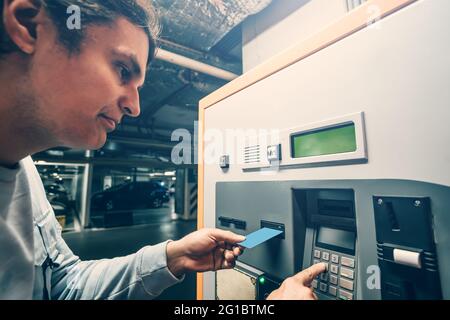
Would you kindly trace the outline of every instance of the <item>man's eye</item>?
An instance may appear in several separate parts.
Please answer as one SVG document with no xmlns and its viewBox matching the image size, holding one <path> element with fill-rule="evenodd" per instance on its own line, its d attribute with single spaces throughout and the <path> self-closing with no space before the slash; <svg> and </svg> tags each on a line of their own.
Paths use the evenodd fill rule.
<svg viewBox="0 0 450 320">
<path fill-rule="evenodd" d="M 122 82 L 124 83 L 128 83 L 131 79 L 131 73 L 128 68 L 124 65 L 122 64 L 118 64 L 119 75 Z"/>
</svg>

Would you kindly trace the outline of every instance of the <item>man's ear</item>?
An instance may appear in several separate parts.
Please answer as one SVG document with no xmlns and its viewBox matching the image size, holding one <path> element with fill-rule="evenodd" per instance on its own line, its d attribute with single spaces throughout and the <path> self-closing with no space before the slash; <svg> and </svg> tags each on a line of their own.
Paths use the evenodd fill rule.
<svg viewBox="0 0 450 320">
<path fill-rule="evenodd" d="M 24 52 L 31 55 L 35 50 L 37 29 L 36 17 L 39 13 L 41 9 L 41 2 L 38 0 L 4 0 L 3 17 L 5 31 L 13 43 Z"/>
</svg>

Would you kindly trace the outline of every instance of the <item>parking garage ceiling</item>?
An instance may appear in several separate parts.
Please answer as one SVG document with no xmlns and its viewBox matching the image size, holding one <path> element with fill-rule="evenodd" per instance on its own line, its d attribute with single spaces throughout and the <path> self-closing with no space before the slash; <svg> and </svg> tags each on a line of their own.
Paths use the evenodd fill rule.
<svg viewBox="0 0 450 320">
<path fill-rule="evenodd" d="M 161 50 L 176 54 L 217 68 L 225 70 L 237 75 L 241 74 L 242 62 L 241 50 L 242 44 L 240 25 L 247 17 L 260 11 L 269 5 L 273 0 L 153 0 L 152 2 L 160 17 L 161 33 L 159 44 Z M 126 137 L 170 142 L 170 134 L 174 129 L 181 128 L 192 130 L 194 122 L 198 117 L 198 101 L 222 86 L 229 81 L 160 59 L 155 59 L 147 76 L 146 84 L 141 93 L 141 116 L 136 119 L 127 119 L 111 137 Z"/>
</svg>

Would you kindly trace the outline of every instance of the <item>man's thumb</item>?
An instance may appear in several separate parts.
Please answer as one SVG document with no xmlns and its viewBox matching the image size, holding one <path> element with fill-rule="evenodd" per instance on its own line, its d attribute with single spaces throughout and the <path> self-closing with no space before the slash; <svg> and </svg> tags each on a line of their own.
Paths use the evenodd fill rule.
<svg viewBox="0 0 450 320">
<path fill-rule="evenodd" d="M 228 243 L 232 243 L 232 244 L 244 241 L 245 240 L 245 236 L 239 235 L 232 232 L 219 229 L 211 229 L 212 236 L 218 241 L 224 241 Z"/>
</svg>

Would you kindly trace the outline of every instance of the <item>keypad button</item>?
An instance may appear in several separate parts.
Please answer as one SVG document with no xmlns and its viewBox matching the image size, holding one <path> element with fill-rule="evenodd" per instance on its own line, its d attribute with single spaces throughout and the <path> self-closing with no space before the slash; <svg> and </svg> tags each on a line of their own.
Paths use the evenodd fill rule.
<svg viewBox="0 0 450 320">
<path fill-rule="evenodd" d="M 317 264 L 321 262 L 320 260 L 316 259 L 314 259 L 313 262 L 313 264 Z"/>
<path fill-rule="evenodd" d="M 338 267 L 337 265 L 331 264 L 330 268 L 330 272 L 336 274 L 338 274 Z"/>
<path fill-rule="evenodd" d="M 320 274 L 320 279 L 323 281 L 327 281 L 328 279 L 328 274 L 327 273 L 324 273 Z"/>
<path fill-rule="evenodd" d="M 312 287 L 315 289 L 319 288 L 318 287 L 318 281 L 317 280 L 313 280 L 312 283 Z"/>
<path fill-rule="evenodd" d="M 327 284 L 323 283 L 320 283 L 320 291 L 325 292 L 327 292 Z"/>
<path fill-rule="evenodd" d="M 341 257 L 341 265 L 352 268 L 356 267 L 355 266 L 355 260 L 352 258 L 345 257 Z"/>
<path fill-rule="evenodd" d="M 340 277 L 339 283 L 340 287 L 344 288 L 348 290 L 353 291 L 353 287 L 354 285 L 353 281 L 348 280 L 341 278 Z"/>
<path fill-rule="evenodd" d="M 319 250 L 314 250 L 314 257 L 318 259 L 320 259 L 321 255 L 321 251 Z"/>
<path fill-rule="evenodd" d="M 329 261 L 329 253 L 327 252 L 322 252 L 322 259 L 326 261 Z"/>
<path fill-rule="evenodd" d="M 332 284 L 337 285 L 338 283 L 338 277 L 334 275 L 330 275 L 329 282 Z"/>
<path fill-rule="evenodd" d="M 354 270 L 348 269 L 350 268 L 341 267 L 340 271 L 340 275 L 342 276 L 353 280 L 354 278 Z"/>
<path fill-rule="evenodd" d="M 345 300 L 353 300 L 353 294 L 349 292 L 343 290 L 339 290 L 339 298 Z"/>
<path fill-rule="evenodd" d="M 335 296 L 337 296 L 337 288 L 333 286 L 329 286 L 329 291 L 328 291 L 330 295 Z"/>
<path fill-rule="evenodd" d="M 338 264 L 339 262 L 339 256 L 335 254 L 332 254 L 331 257 L 331 262 Z"/>
</svg>

